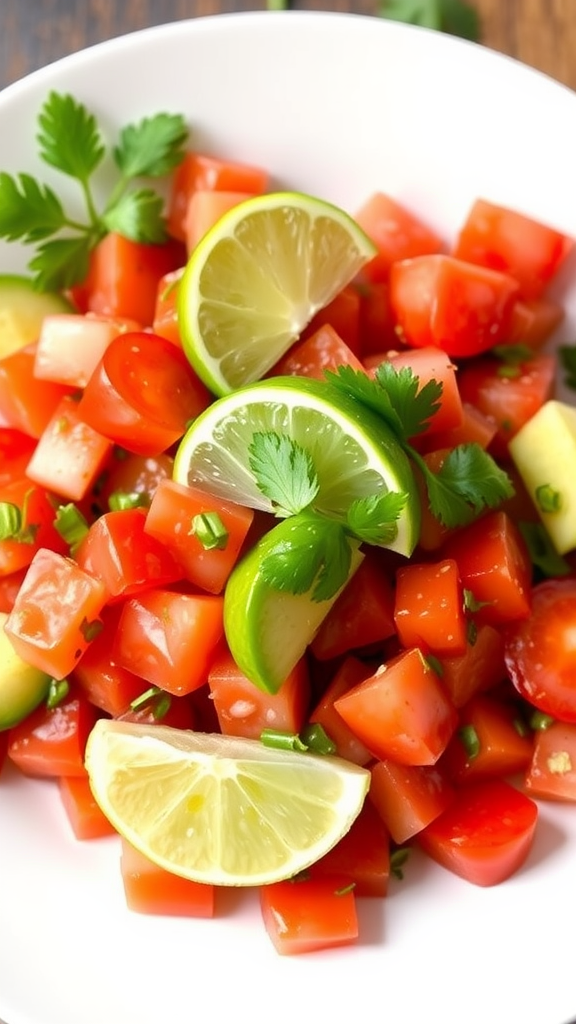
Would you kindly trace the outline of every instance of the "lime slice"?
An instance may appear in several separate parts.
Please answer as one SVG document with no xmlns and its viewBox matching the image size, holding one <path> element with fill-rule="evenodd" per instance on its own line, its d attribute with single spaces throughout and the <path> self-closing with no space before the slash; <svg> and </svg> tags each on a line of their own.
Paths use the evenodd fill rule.
<svg viewBox="0 0 576 1024">
<path fill-rule="evenodd" d="M 261 538 L 237 564 L 227 582 L 224 598 L 224 626 L 229 649 L 237 665 L 254 684 L 264 691 L 276 693 L 305 652 L 322 622 L 344 587 L 361 563 L 363 556 L 359 550 L 359 542 L 351 542 L 351 564 L 348 576 L 328 599 L 315 600 L 312 595 L 313 587 L 302 593 L 293 593 L 288 590 L 280 590 L 271 585 L 263 569 L 264 561 L 272 550 L 289 550 L 294 532 L 302 532 L 302 526 L 306 529 L 306 512 L 281 521 Z M 316 540 L 310 532 L 310 555 L 312 559 Z"/>
<path fill-rule="evenodd" d="M 348 214 L 329 203 L 307 195 L 285 192 L 254 197 L 242 202 L 223 215 L 193 251 L 179 287 L 178 320 L 184 350 L 199 376 L 217 396 L 263 377 L 293 343 L 317 311 L 329 303 L 375 253 L 374 244 Z"/>
<path fill-rule="evenodd" d="M 250 466 L 249 446 L 255 432 L 273 432 L 290 437 L 310 454 L 318 477 L 319 493 L 313 504 L 316 509 L 342 522 L 355 499 L 394 491 L 407 494 L 408 498 L 397 524 L 398 530 L 395 540 L 386 546 L 404 555 L 410 555 L 417 541 L 420 523 L 420 501 L 409 461 L 393 435 L 377 415 L 323 382 L 294 377 L 275 377 L 248 386 L 217 400 L 195 420 L 180 443 L 174 466 L 174 477 L 178 482 L 194 486 L 242 505 L 269 512 L 273 511 L 271 502 L 261 491 Z"/>
<path fill-rule="evenodd" d="M 346 833 L 361 810 L 369 785 L 369 772 L 340 758 L 272 749 L 255 740 L 184 731 L 159 725 L 151 726 L 101 718 L 91 732 L 86 749 L 86 765 L 94 797 L 117 831 L 152 861 L 175 874 L 203 883 L 233 886 L 261 885 L 291 877 L 323 856 Z"/>
</svg>

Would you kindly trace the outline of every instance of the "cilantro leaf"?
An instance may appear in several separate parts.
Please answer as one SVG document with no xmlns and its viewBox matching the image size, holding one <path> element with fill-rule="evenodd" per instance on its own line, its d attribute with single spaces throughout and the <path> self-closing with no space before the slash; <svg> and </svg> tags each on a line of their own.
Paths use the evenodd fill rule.
<svg viewBox="0 0 576 1024">
<path fill-rule="evenodd" d="M 85 234 L 69 238 L 60 238 L 43 242 L 38 248 L 34 257 L 29 264 L 30 270 L 35 274 L 35 286 L 41 291 L 60 291 L 71 287 L 79 281 L 86 277 L 88 271 L 90 250 L 90 239 Z"/>
<path fill-rule="evenodd" d="M 348 365 L 342 365 L 333 370 L 325 370 L 325 378 L 330 385 L 380 416 L 398 437 L 404 437 L 404 427 L 401 419 L 396 412 L 387 392 L 380 385 L 377 380 L 371 378 L 361 370 L 356 370 Z"/>
<path fill-rule="evenodd" d="M 404 493 L 391 491 L 384 494 L 368 496 L 354 501 L 348 510 L 346 520 L 349 530 L 361 541 L 378 546 L 387 546 L 394 541 L 397 535 L 397 520 L 401 514 L 406 504 L 408 496 Z"/>
<path fill-rule="evenodd" d="M 5 172 L 0 172 L 0 236 L 10 241 L 20 239 L 26 243 L 40 240 L 49 236 L 60 230 L 67 221 L 61 204 L 54 192 L 47 186 L 41 185 L 30 175 L 23 173 L 13 177 Z"/>
<path fill-rule="evenodd" d="M 124 194 L 112 208 L 103 214 L 103 221 L 108 231 L 116 232 L 133 241 L 151 244 L 157 244 L 165 241 L 167 236 L 165 224 L 162 214 L 163 206 L 162 198 L 152 190 L 144 188 Z"/>
<path fill-rule="evenodd" d="M 40 131 L 37 137 L 40 148 L 40 156 L 48 164 L 83 183 L 87 182 L 104 157 L 105 150 L 95 117 L 69 94 L 61 94 L 51 91 L 48 98 L 41 111 L 38 120 Z"/>
<path fill-rule="evenodd" d="M 410 24 L 417 25 L 462 37 L 474 41 L 478 41 L 480 34 L 478 13 L 469 5 L 461 0 L 382 0 L 379 13 L 382 17 Z"/>
<path fill-rule="evenodd" d="M 386 392 L 403 426 L 405 438 L 413 437 L 425 430 L 431 417 L 439 410 L 442 393 L 442 384 L 434 379 L 429 380 L 421 388 L 419 379 L 409 367 L 395 368 L 392 363 L 384 361 L 376 370 L 376 381 Z"/>
<path fill-rule="evenodd" d="M 506 473 L 500 469 L 491 456 L 475 443 L 460 445 L 450 451 L 439 470 L 434 474 L 416 452 L 411 453 L 424 475 L 431 511 L 440 522 L 449 527 L 455 527 L 469 523 L 487 508 L 494 508 L 514 493 L 511 481 Z"/>
<path fill-rule="evenodd" d="M 187 140 L 188 132 L 184 118 L 180 115 L 160 113 L 152 117 L 145 118 L 135 125 L 129 125 L 121 131 L 119 144 L 113 151 L 114 159 L 124 178 L 149 177 L 161 177 L 172 172 L 181 161 L 184 154 L 183 148 Z"/>
<path fill-rule="evenodd" d="M 277 516 L 285 516 L 298 513 L 311 504 L 319 491 L 319 483 L 313 461 L 308 451 L 288 436 L 271 431 L 269 432 L 255 432 L 249 447 L 249 463 L 258 485 L 263 494 L 273 502 Z"/>
<path fill-rule="evenodd" d="M 296 594 L 310 593 L 311 599 L 317 602 L 328 600 L 335 595 L 347 580 L 350 573 L 352 548 L 343 525 L 320 514 L 307 512 L 288 520 L 289 532 L 262 558 L 261 571 L 268 584 L 275 589 Z"/>
</svg>

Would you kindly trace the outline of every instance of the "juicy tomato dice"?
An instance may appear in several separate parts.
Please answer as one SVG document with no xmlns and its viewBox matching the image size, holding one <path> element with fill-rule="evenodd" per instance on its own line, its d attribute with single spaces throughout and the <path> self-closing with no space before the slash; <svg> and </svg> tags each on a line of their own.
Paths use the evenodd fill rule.
<svg viewBox="0 0 576 1024">
<path fill-rule="evenodd" d="M 165 451 L 182 437 L 189 422 L 211 403 L 210 394 L 194 372 L 181 350 L 163 337 L 146 332 L 119 334 L 108 347 L 87 385 L 78 404 L 78 414 L 98 432 L 133 453 L 153 456 Z"/>
<path fill-rule="evenodd" d="M 442 766 L 457 785 L 485 778 L 496 778 L 524 772 L 530 761 L 532 750 L 532 738 L 518 730 L 518 709 L 510 702 L 505 702 L 487 694 L 475 695 L 460 712 L 460 723 L 442 758 Z"/>
<path fill-rule="evenodd" d="M 0 426 L 16 430 L 33 438 L 39 438 L 52 417 L 55 409 L 63 396 L 70 393 L 70 387 L 51 381 L 41 380 L 35 376 L 35 346 L 27 346 L 0 360 Z"/>
<path fill-rule="evenodd" d="M 21 524 L 15 535 L 0 541 L 0 577 L 11 575 L 28 566 L 39 549 L 45 547 L 63 554 L 67 553 L 68 546 L 54 526 L 55 509 L 51 494 L 45 488 L 35 485 L 29 478 L 21 477 L 5 487 L 0 487 L 0 502 L 15 506 L 19 510 L 21 517 Z"/>
<path fill-rule="evenodd" d="M 301 659 L 275 694 L 265 692 L 256 687 L 239 669 L 227 648 L 223 646 L 211 663 L 208 676 L 208 684 L 211 698 L 214 704 L 221 732 L 225 734 L 259 739 L 265 728 L 296 734 L 300 732 L 304 723 L 310 693 L 308 669 L 305 659 Z"/>
<path fill-rule="evenodd" d="M 394 593 L 392 576 L 383 567 L 374 549 L 367 551 L 365 558 L 326 616 L 311 644 L 311 651 L 318 660 L 326 660 L 381 642 L 394 635 L 395 627 L 393 614 L 394 608 Z"/>
<path fill-rule="evenodd" d="M 528 792 L 537 799 L 576 802 L 576 725 L 560 722 L 553 722 L 549 727 L 536 731 L 532 758 L 525 775 L 525 785 Z"/>
<path fill-rule="evenodd" d="M 534 801 L 505 781 L 499 779 L 474 783 L 458 790 L 448 809 L 417 835 L 417 842 L 428 854 L 444 867 L 470 882 L 480 886 L 492 886 L 506 880 L 523 865 L 531 849 L 539 812 Z"/>
<path fill-rule="evenodd" d="M 310 714 L 310 723 L 320 725 L 336 746 L 336 752 L 339 756 L 362 766 L 372 760 L 372 756 L 365 744 L 361 742 L 336 709 L 336 702 L 354 686 L 364 680 L 372 673 L 366 664 L 350 654 L 341 663 Z"/>
<path fill-rule="evenodd" d="M 244 192 L 254 195 L 263 193 L 268 188 L 269 174 L 263 169 L 258 167 L 222 159 L 208 154 L 188 152 L 173 174 L 168 204 L 168 229 L 172 237 L 185 241 L 186 237 L 186 219 L 191 198 L 196 191 L 201 190 Z"/>
<path fill-rule="evenodd" d="M 352 888 L 340 891 L 347 882 L 340 883 L 334 878 L 318 878 L 299 881 L 287 881 L 269 884 L 260 888 L 260 905 L 265 928 L 277 952 L 283 955 L 295 955 L 354 943 L 358 937 L 358 922 L 354 892 Z"/>
<path fill-rule="evenodd" d="M 480 198 L 475 201 L 460 231 L 454 252 L 457 257 L 510 275 L 518 281 L 523 298 L 537 299 L 550 282 L 573 247 L 573 240 L 561 232 L 518 211 L 504 207 Z"/>
<path fill-rule="evenodd" d="M 370 196 L 355 214 L 355 219 L 378 248 L 377 255 L 363 268 L 362 276 L 372 282 L 387 281 L 392 265 L 397 261 L 426 254 L 439 253 L 443 247 L 442 239 L 424 221 L 401 203 L 385 193 L 377 192 Z"/>
<path fill-rule="evenodd" d="M 126 902 L 129 909 L 137 913 L 204 918 L 213 918 L 215 906 L 215 886 L 183 878 L 156 865 L 131 845 L 123 836 L 121 842 L 121 873 Z"/>
<path fill-rule="evenodd" d="M 76 839 L 83 841 L 95 839 L 116 834 L 116 830 L 105 815 L 94 798 L 88 777 L 83 776 L 61 776 L 58 780 L 59 793 L 69 822 Z"/>
<path fill-rule="evenodd" d="M 537 584 L 529 593 L 531 613 L 524 621 L 508 625 L 505 632 L 505 661 L 508 674 L 518 692 L 538 709 L 562 721 L 572 723 L 576 722 L 576 649 L 574 643 L 574 625 L 576 621 L 576 579 L 569 577 L 561 579 L 550 579 Z"/>
<path fill-rule="evenodd" d="M 390 302 L 400 336 L 409 346 L 418 347 L 434 346 L 454 357 L 462 358 L 475 356 L 506 341 L 519 289 L 515 280 L 508 275 L 456 259 L 451 256 L 433 255 L 417 257 L 393 264 L 390 274 Z"/>
<path fill-rule="evenodd" d="M 83 695 L 71 690 L 68 696 L 54 708 L 42 705 L 9 732 L 8 757 L 26 775 L 48 777 L 74 776 L 85 777 L 84 754 L 88 736 L 97 718 L 96 710 Z"/>
<path fill-rule="evenodd" d="M 70 313 L 48 315 L 43 320 L 36 348 L 34 371 L 37 378 L 54 381 L 82 389 L 86 384 L 108 345 L 117 334 L 141 329 L 141 325 L 135 320 L 100 316 L 93 314 L 85 315 Z"/>
<path fill-rule="evenodd" d="M 390 759 L 381 759 L 371 767 L 371 778 L 369 798 L 388 829 L 394 842 L 400 845 L 411 839 L 448 808 L 454 796 L 454 789 L 447 775 L 439 765 L 428 766 L 402 765 Z"/>
<path fill-rule="evenodd" d="M 83 419 L 79 403 L 70 396 L 64 396 L 57 405 L 38 442 L 27 468 L 27 476 L 36 483 L 71 501 L 81 501 L 91 489 L 108 459 L 112 448 L 112 442 Z"/>
<path fill-rule="evenodd" d="M 413 563 L 399 569 L 396 578 L 394 617 L 399 638 L 403 647 L 419 646 L 422 650 L 439 654 L 462 654 L 466 648 L 467 638 L 467 623 L 464 607 L 463 589 L 457 564 L 454 559 L 445 559 L 439 562 Z"/>
<path fill-rule="evenodd" d="M 383 821 L 370 801 L 366 801 L 360 813 L 345 836 L 326 854 L 309 869 L 310 877 L 345 879 L 354 887 L 354 894 L 358 897 L 383 897 L 387 894 L 390 872 L 390 839 L 388 831 Z"/>
<path fill-rule="evenodd" d="M 325 379 L 325 370 L 334 371 L 340 366 L 350 366 L 356 370 L 363 371 L 363 364 L 330 324 L 324 324 L 314 332 L 292 346 L 289 350 L 273 367 L 268 376 L 295 375 L 315 378 L 321 380 Z"/>
</svg>

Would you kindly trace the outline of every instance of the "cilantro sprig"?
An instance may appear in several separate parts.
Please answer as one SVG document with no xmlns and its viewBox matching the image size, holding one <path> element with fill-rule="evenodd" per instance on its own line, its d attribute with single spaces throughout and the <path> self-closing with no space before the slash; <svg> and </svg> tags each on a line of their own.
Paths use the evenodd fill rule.
<svg viewBox="0 0 576 1024">
<path fill-rule="evenodd" d="M 432 472 L 424 459 L 409 441 L 426 429 L 441 400 L 442 384 L 432 379 L 421 387 L 417 376 L 407 366 L 397 370 L 391 363 L 384 362 L 378 368 L 373 379 L 347 365 L 325 373 L 329 384 L 379 415 L 386 423 L 407 455 L 423 476 L 431 512 L 446 527 L 464 526 L 478 516 L 483 510 L 496 507 L 513 494 L 513 487 L 509 477 L 496 463 L 493 458 L 476 443 L 462 444 L 450 450 L 438 472 Z"/>
<path fill-rule="evenodd" d="M 133 241 L 154 244 L 161 244 L 167 237 L 162 198 L 145 180 L 162 178 L 176 168 L 183 158 L 189 131 L 181 114 L 159 113 L 123 128 L 111 153 L 116 172 L 116 181 L 103 208 L 99 210 L 95 197 L 95 176 L 109 154 L 94 114 L 70 95 L 52 91 L 39 112 L 37 138 L 40 158 L 45 164 L 78 182 L 86 216 L 82 221 L 70 215 L 53 189 L 29 174 L 0 172 L 0 238 L 35 246 L 35 254 L 28 264 L 38 290 L 60 291 L 73 286 L 86 275 L 91 251 L 107 233 L 114 231 Z"/>
<path fill-rule="evenodd" d="M 480 35 L 480 27 L 478 13 L 471 5 L 461 0 L 382 0 L 379 12 L 382 17 L 406 23 L 433 29 L 478 42 Z"/>
</svg>

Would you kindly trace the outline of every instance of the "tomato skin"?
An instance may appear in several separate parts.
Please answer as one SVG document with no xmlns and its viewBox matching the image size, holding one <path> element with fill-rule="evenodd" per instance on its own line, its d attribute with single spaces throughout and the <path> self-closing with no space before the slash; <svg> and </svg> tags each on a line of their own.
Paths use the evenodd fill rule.
<svg viewBox="0 0 576 1024">
<path fill-rule="evenodd" d="M 156 865 L 137 850 L 123 837 L 121 837 L 121 873 L 126 902 L 129 909 L 137 913 L 204 918 L 214 917 L 215 901 L 215 887 L 209 884 L 199 883 L 176 875 Z"/>
<path fill-rule="evenodd" d="M 460 231 L 454 252 L 458 258 L 508 273 L 519 282 L 522 297 L 528 299 L 538 299 L 574 246 L 573 240 L 562 233 L 518 211 L 479 198 L 474 203 Z"/>
<path fill-rule="evenodd" d="M 576 802 L 576 725 L 559 722 L 553 722 L 549 727 L 536 732 L 534 739 L 534 746 L 532 758 L 524 779 L 526 790 L 536 798 L 560 801 Z"/>
<path fill-rule="evenodd" d="M 299 733 L 303 726 L 310 693 L 308 669 L 305 659 L 301 659 L 275 694 L 266 693 L 258 688 L 241 672 L 227 648 L 223 644 L 210 665 L 208 677 L 209 692 L 216 711 L 221 732 L 225 734 L 259 739 L 263 730 L 268 728 L 291 733 Z"/>
<path fill-rule="evenodd" d="M 388 829 L 395 843 L 402 844 L 411 839 L 448 808 L 454 796 L 454 788 L 442 768 L 438 765 L 428 766 L 401 765 L 390 759 L 384 759 L 376 762 L 371 768 L 371 779 L 369 798 Z"/>
<path fill-rule="evenodd" d="M 265 928 L 278 953 L 282 955 L 295 955 L 354 943 L 358 937 L 358 924 L 354 894 L 352 890 L 338 893 L 339 882 L 332 878 L 318 878 L 299 881 L 287 881 L 269 884 L 260 888 L 260 905 Z"/>
<path fill-rule="evenodd" d="M 394 635 L 394 595 L 392 578 L 385 570 L 374 552 L 368 550 L 363 561 L 326 616 L 310 646 L 311 651 L 318 660 L 327 660 L 376 643 L 380 643 Z"/>
<path fill-rule="evenodd" d="M 69 387 L 61 384 L 36 378 L 34 373 L 36 345 L 32 345 L 19 350 L 0 360 L 0 426 L 14 429 L 33 438 L 39 438 L 50 420 L 57 405 L 63 396 L 71 391 Z"/>
<path fill-rule="evenodd" d="M 85 776 L 84 755 L 87 739 L 97 717 L 96 710 L 81 693 L 71 690 L 70 694 L 54 708 L 48 709 L 44 703 L 23 721 L 9 731 L 8 757 L 24 774 L 38 777 Z"/>
<path fill-rule="evenodd" d="M 320 380 L 325 379 L 325 370 L 334 371 L 340 366 L 349 366 L 358 371 L 364 371 L 362 363 L 330 324 L 324 324 L 313 333 L 294 344 L 289 350 L 275 365 L 267 376 L 290 375 L 305 376 Z"/>
<path fill-rule="evenodd" d="M 79 403 L 79 415 L 97 431 L 133 453 L 153 456 L 165 451 L 183 436 L 188 421 L 196 417 L 211 402 L 210 394 L 193 371 L 184 354 L 179 348 L 161 336 L 146 332 L 118 334 L 111 342 L 85 388 Z"/>
<path fill-rule="evenodd" d="M 406 648 L 416 646 L 439 655 L 446 654 L 461 654 L 466 650 L 467 636 L 467 623 L 464 607 L 463 590 L 456 561 L 452 559 L 444 559 L 438 562 L 410 564 L 399 569 L 396 575 L 396 583 L 394 617 L 401 645 Z"/>
<path fill-rule="evenodd" d="M 335 708 L 355 734 L 368 748 L 376 758 L 390 758 L 402 764 L 417 765 L 432 764 L 436 762 L 445 748 L 457 724 L 457 713 L 448 698 L 436 673 L 431 669 L 418 648 L 412 648 L 402 652 L 385 663 L 371 676 L 355 686 L 335 702 Z"/>
<path fill-rule="evenodd" d="M 326 878 L 347 879 L 349 883 L 354 886 L 355 897 L 381 898 L 387 895 L 390 873 L 390 836 L 383 821 L 370 801 L 367 800 L 348 832 L 335 846 L 309 869 L 310 878 Z"/>
<path fill-rule="evenodd" d="M 531 849 L 538 817 L 538 809 L 533 800 L 503 780 L 499 779 L 473 783 L 458 790 L 448 809 L 417 835 L 417 841 L 427 854 L 448 870 L 474 884 L 487 887 L 503 882 L 519 869 L 525 861 Z"/>
<path fill-rule="evenodd" d="M 464 358 L 475 356 L 507 340 L 507 335 L 519 289 L 517 284 L 510 276 L 467 263 L 450 256 L 433 255 L 417 257 L 393 264 L 390 274 L 390 302 L 400 336 L 409 346 L 418 347 L 432 346 L 441 349 L 453 357 Z"/>
<path fill-rule="evenodd" d="M 505 663 L 510 678 L 517 691 L 533 706 L 561 721 L 571 723 L 576 723 L 576 653 L 573 638 L 576 615 L 576 579 L 571 577 L 543 581 L 532 588 L 530 596 L 531 615 L 523 621 L 509 624 L 505 631 Z"/>
<path fill-rule="evenodd" d="M 75 837 L 81 841 L 91 840 L 117 834 L 115 830 L 94 799 L 88 778 L 81 776 L 61 776 L 58 780 L 59 793 L 71 827 Z"/>
<path fill-rule="evenodd" d="M 440 252 L 443 247 L 442 239 L 418 217 L 392 197 L 382 192 L 376 192 L 370 196 L 355 214 L 355 219 L 378 248 L 378 252 L 362 270 L 362 276 L 371 282 L 382 282 L 388 279 L 393 264 L 397 261 L 412 257 Z"/>
<path fill-rule="evenodd" d="M 43 547 L 34 556 L 8 618 L 5 628 L 16 651 L 23 660 L 45 672 L 56 679 L 64 679 L 71 673 L 90 643 L 91 637 L 100 627 L 99 616 L 107 597 L 103 583 L 82 570 L 73 560 Z"/>
</svg>

